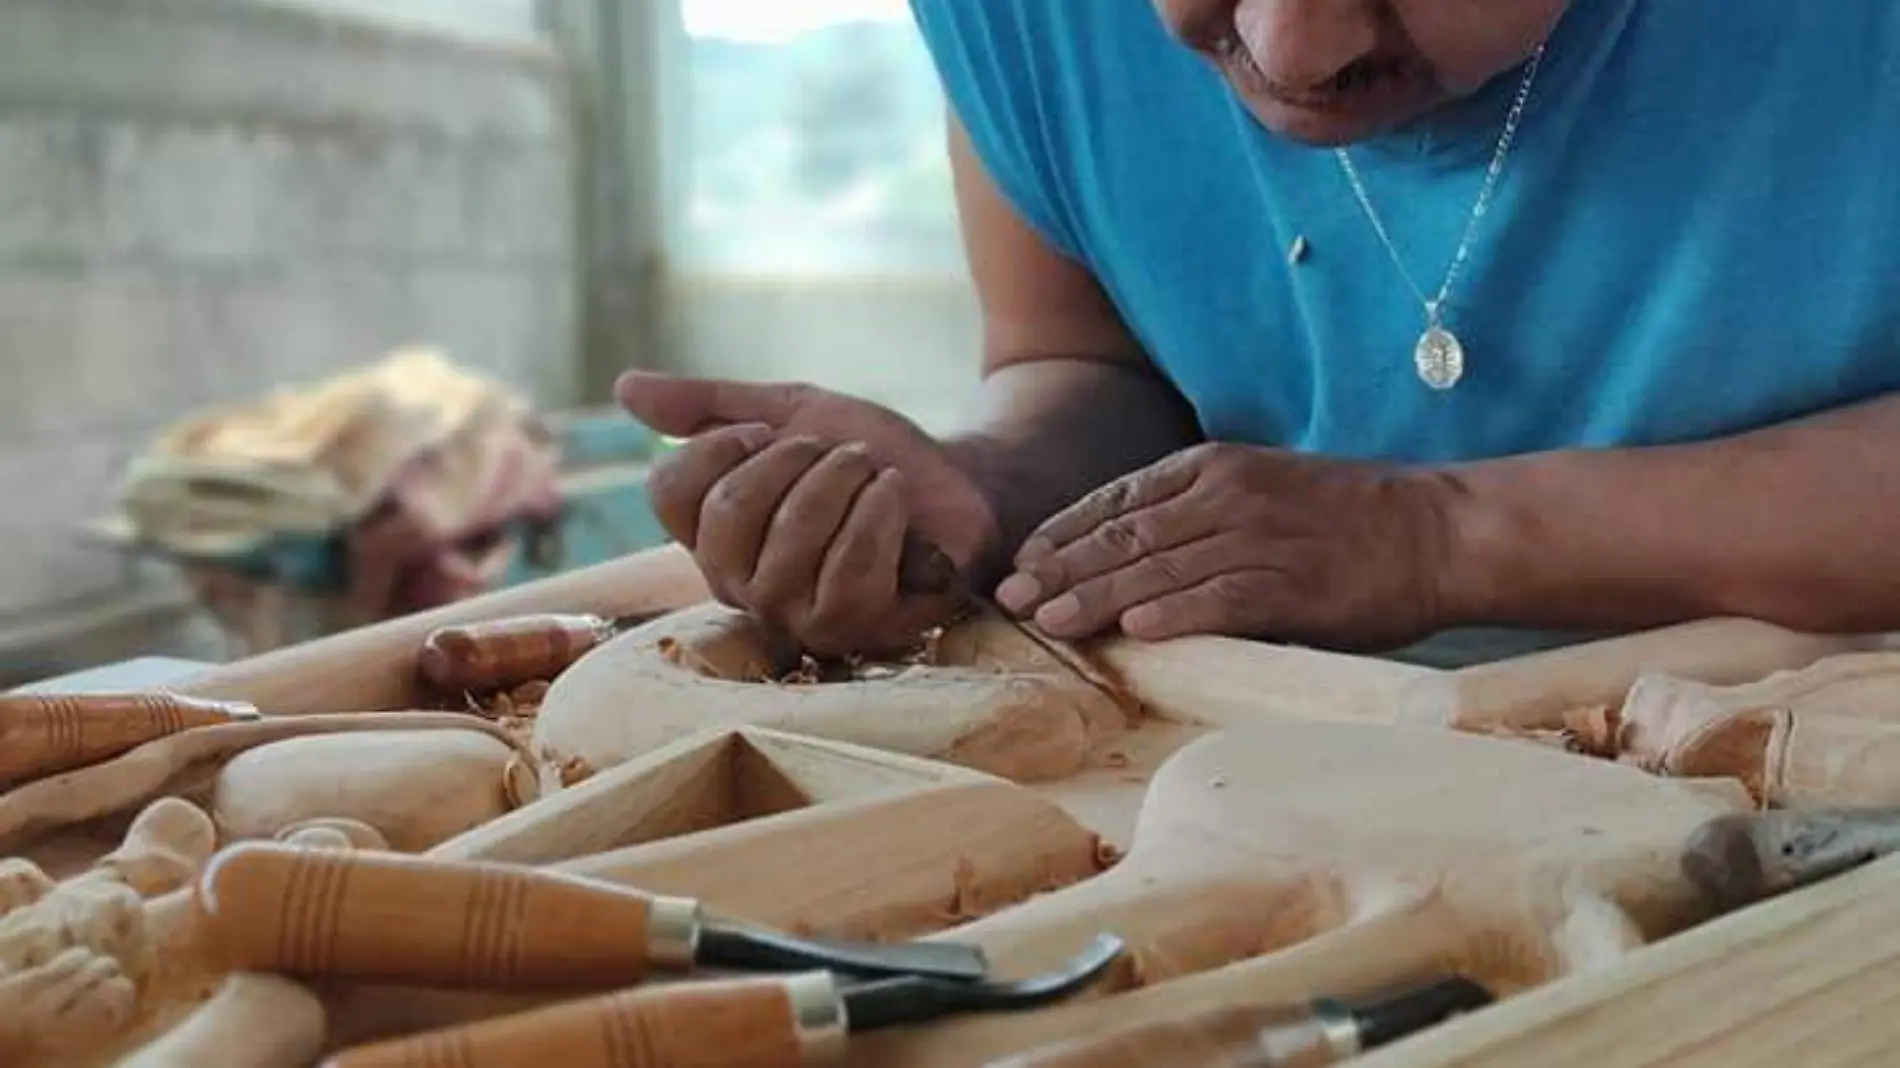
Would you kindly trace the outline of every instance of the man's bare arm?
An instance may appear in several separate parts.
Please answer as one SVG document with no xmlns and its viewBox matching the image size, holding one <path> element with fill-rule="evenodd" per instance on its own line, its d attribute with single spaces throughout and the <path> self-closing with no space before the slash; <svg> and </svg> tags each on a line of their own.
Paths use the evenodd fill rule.
<svg viewBox="0 0 1900 1068">
<path fill-rule="evenodd" d="M 1868 632 L 1900 629 L 1900 393 L 1871 402 L 1707 443 L 1638 449 L 1554 452 L 1465 465 L 1446 471 L 1451 532 L 1440 605 L 1446 623 L 1489 623 L 1540 627 L 1641 628 L 1708 616 L 1741 615 L 1814 632 Z"/>
<path fill-rule="evenodd" d="M 1173 387 L 1158 375 L 1089 270 L 1049 248 L 1016 214 L 984 171 L 960 126 L 951 120 L 950 152 L 965 246 L 985 322 L 983 379 L 966 432 L 947 442 L 957 462 L 979 484 L 997 512 L 1000 539 L 978 563 L 975 580 L 986 584 L 999 577 L 1016 545 L 1040 522 L 1086 492 L 1199 440 L 1194 414 Z"/>
</svg>

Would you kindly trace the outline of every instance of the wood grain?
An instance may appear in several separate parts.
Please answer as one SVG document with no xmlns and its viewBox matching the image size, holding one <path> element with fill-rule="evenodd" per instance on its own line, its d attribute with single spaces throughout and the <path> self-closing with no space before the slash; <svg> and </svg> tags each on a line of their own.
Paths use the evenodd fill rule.
<svg viewBox="0 0 1900 1068">
<path fill-rule="evenodd" d="M 191 729 L 254 718 L 256 710 L 241 702 L 220 702 L 161 693 L 85 695 L 0 695 L 0 787 L 40 778 L 112 758 L 146 743 Z"/>
<path fill-rule="evenodd" d="M 1891 934 L 1900 924 L 1900 861 L 1888 860 L 1821 885 L 1726 916 L 1632 955 L 1613 968 L 1551 985 L 1369 1055 L 1354 1068 L 1746 1068 L 1883 1068 L 1900 1048 L 1900 949 Z"/>
<path fill-rule="evenodd" d="M 439 693 L 451 698 L 517 686 L 529 682 L 551 680 L 615 633 L 610 622 L 598 616 L 550 613 L 543 613 L 438 628 L 425 637 L 417 657 L 418 670 L 425 681 Z"/>
<path fill-rule="evenodd" d="M 1128 858 L 1100 877 L 945 933 L 984 946 L 999 974 L 1035 974 L 1055 966 L 1095 933 L 1106 930 L 1128 939 L 1136 964 L 1130 972 L 1098 989 L 1118 1023 L 1148 1022 L 1147 1007 L 1115 993 L 1176 980 L 1282 950 L 1391 911 L 1412 912 L 1411 924 L 1389 931 L 1382 951 L 1397 965 L 1410 959 L 1406 941 L 1454 947 L 1438 963 L 1504 992 L 1608 966 L 1647 941 L 1687 927 L 1709 911 L 1676 863 L 1681 844 L 1707 819 L 1749 807 L 1739 788 L 1722 795 L 1525 743 L 1432 730 L 1375 725 L 1308 722 L 1223 731 L 1187 745 L 1157 773 Z M 867 1036 L 854 1042 L 846 1063 L 931 1068 L 978 1063 L 1074 1034 L 1076 1005 L 1032 1015 L 947 1021 L 910 1032 Z M 1231 988 L 1206 990 L 1207 1002 L 1167 1005 L 1170 1014 L 1231 1006 Z"/>
<path fill-rule="evenodd" d="M 638 982 L 647 976 L 649 896 L 608 884 L 506 865 L 431 861 L 394 854 L 302 850 L 276 844 L 250 843 L 227 848 L 212 859 L 197 888 L 200 930 L 215 958 L 228 970 L 505 991 L 596 989 Z"/>
<path fill-rule="evenodd" d="M 517 1068 L 541 1063 L 564 1068 L 800 1068 L 806 1060 L 783 980 L 747 979 L 630 991 L 571 1002 L 488 1021 L 343 1052 L 325 1062 L 324 1068 Z"/>
<path fill-rule="evenodd" d="M 1501 662 L 1425 676 L 1406 689 L 1396 705 L 1394 718 L 1401 722 L 1485 731 L 1502 730 L 1525 731 L 1563 729 L 1565 712 L 1593 705 L 1618 705 L 1638 679 L 1648 673 L 1662 673 L 1717 684 L 1747 683 L 1779 670 L 1803 667 L 1827 656 L 1881 645 L 1884 638 L 1854 635 L 1809 635 L 1751 620 L 1714 619 L 1607 640 L 1541 652 Z"/>
</svg>

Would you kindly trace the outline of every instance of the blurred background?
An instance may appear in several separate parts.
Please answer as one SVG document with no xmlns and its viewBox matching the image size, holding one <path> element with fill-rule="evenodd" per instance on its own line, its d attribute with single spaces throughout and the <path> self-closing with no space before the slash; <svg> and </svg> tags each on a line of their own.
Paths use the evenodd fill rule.
<svg viewBox="0 0 1900 1068">
<path fill-rule="evenodd" d="M 661 540 L 639 487 L 657 442 L 610 406 L 614 375 L 635 366 L 820 383 L 888 403 L 933 429 L 949 425 L 974 378 L 980 332 L 958 245 L 937 82 L 901 0 L 0 0 L 0 649 L 0 688 L 135 656 L 227 659 L 633 551 Z"/>
</svg>

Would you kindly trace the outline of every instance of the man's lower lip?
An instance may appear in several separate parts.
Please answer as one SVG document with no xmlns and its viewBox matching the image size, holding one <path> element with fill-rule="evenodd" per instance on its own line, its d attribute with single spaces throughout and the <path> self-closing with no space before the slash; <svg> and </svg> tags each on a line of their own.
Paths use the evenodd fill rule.
<svg viewBox="0 0 1900 1068">
<path fill-rule="evenodd" d="M 1245 64 L 1228 65 L 1227 74 L 1244 95 L 1255 96 L 1285 108 L 1316 114 L 1333 115 L 1352 112 L 1359 105 L 1376 101 L 1377 92 L 1339 93 L 1306 93 L 1292 92 L 1267 80 L 1257 69 Z"/>
</svg>

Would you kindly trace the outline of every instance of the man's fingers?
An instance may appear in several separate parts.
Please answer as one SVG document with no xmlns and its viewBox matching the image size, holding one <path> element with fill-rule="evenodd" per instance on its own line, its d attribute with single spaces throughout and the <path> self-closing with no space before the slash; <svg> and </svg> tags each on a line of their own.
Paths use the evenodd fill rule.
<svg viewBox="0 0 1900 1068">
<path fill-rule="evenodd" d="M 855 620 L 863 616 L 880 617 L 896 604 L 899 562 L 908 521 L 901 476 L 893 469 L 880 472 L 856 498 L 824 557 L 808 624 L 812 637 L 826 653 L 881 651 L 852 646 L 862 644 L 864 636 L 853 634 Z"/>
<path fill-rule="evenodd" d="M 710 432 L 686 444 L 657 463 L 647 479 L 647 491 L 657 518 L 671 536 L 690 550 L 697 548 L 702 505 L 711 487 L 773 440 L 773 430 L 761 424 L 747 424 Z"/>
<path fill-rule="evenodd" d="M 693 550 L 703 570 L 723 576 L 727 581 L 741 585 L 751 582 L 769 524 L 786 495 L 801 476 L 826 453 L 823 445 L 812 439 L 801 437 L 777 440 L 729 472 L 707 491 L 700 506 L 697 543 Z"/>
<path fill-rule="evenodd" d="M 859 496 L 879 474 L 876 467 L 861 447 L 849 445 L 832 449 L 806 471 L 785 496 L 770 520 L 749 589 L 755 603 L 767 609 L 809 601 L 819 586 L 827 552 Z"/>
<path fill-rule="evenodd" d="M 637 419 L 659 433 L 683 438 L 721 427 L 744 423 L 760 423 L 780 430 L 792 420 L 806 387 L 777 383 L 750 383 L 722 379 L 696 378 L 637 371 L 624 373 L 616 382 L 615 391 L 620 405 Z"/>
<path fill-rule="evenodd" d="M 1056 638 L 1078 639 L 1113 627 L 1128 609 L 1191 588 L 1247 561 L 1250 548 L 1247 538 L 1233 532 L 1225 532 L 1137 558 L 1123 566 L 1079 583 L 1043 605 L 1034 614 L 1036 624 Z"/>
<path fill-rule="evenodd" d="M 1173 455 L 1155 464 L 1096 489 L 1046 521 L 1026 539 L 1016 558 L 1019 567 L 1058 550 L 1075 540 L 1089 534 L 1111 519 L 1155 505 L 1184 493 L 1195 484 L 1199 471 L 1200 458 L 1191 451 Z"/>
<path fill-rule="evenodd" d="M 1019 615 L 1035 611 L 1074 590 L 1078 585 L 1128 567 L 1145 558 L 1206 538 L 1218 530 L 1223 517 L 1206 512 L 1199 495 L 1183 494 L 1162 499 L 1157 504 L 1135 508 L 1107 518 L 1088 531 L 1052 551 L 1019 557 L 1016 572 L 1005 579 L 995 592 L 999 605 Z"/>
<path fill-rule="evenodd" d="M 1287 589 L 1286 577 L 1276 572 L 1260 569 L 1222 573 L 1182 590 L 1160 597 L 1124 611 L 1120 620 L 1122 632 L 1141 641 L 1160 641 L 1195 635 L 1258 635 L 1272 630 L 1274 620 L 1282 615 Z"/>
</svg>

